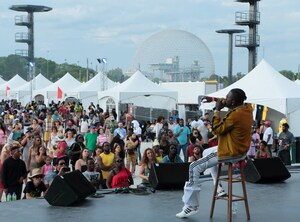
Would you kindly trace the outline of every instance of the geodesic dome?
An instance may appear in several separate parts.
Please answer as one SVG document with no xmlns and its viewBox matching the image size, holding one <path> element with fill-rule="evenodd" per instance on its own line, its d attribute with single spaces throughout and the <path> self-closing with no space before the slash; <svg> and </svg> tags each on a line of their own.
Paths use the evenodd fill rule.
<svg viewBox="0 0 300 222">
<path fill-rule="evenodd" d="M 191 68 L 196 60 L 200 68 L 201 66 L 201 77 L 208 77 L 215 73 L 214 61 L 212 55 L 210 51 L 204 42 L 199 38 L 193 34 L 185 31 L 179 30 L 166 30 L 157 33 L 153 35 L 146 39 L 138 49 L 133 59 L 133 68 L 138 69 L 146 73 L 150 73 L 154 71 L 151 67 L 151 64 L 162 64 L 166 63 L 167 59 L 172 58 L 178 57 L 179 63 L 179 69 L 187 69 Z"/>
</svg>

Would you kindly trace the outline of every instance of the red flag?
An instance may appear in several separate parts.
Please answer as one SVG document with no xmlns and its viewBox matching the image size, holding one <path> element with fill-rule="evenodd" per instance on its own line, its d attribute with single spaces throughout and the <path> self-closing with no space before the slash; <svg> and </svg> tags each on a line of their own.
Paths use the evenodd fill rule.
<svg viewBox="0 0 300 222">
<path fill-rule="evenodd" d="M 63 92 L 62 91 L 60 87 L 58 87 L 57 97 L 58 99 L 62 99 Z"/>
<path fill-rule="evenodd" d="M 10 89 L 10 87 L 8 86 L 6 86 L 6 98 L 8 96 L 8 92 Z"/>
</svg>

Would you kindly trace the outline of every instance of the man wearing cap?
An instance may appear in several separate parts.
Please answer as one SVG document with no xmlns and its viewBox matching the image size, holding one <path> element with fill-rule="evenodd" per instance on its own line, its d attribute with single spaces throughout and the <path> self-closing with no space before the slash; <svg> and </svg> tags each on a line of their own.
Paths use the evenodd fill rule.
<svg viewBox="0 0 300 222">
<path fill-rule="evenodd" d="M 265 121 L 264 124 L 266 128 L 263 135 L 263 139 L 267 144 L 267 148 L 269 152 L 271 157 L 272 157 L 272 153 L 273 139 L 273 131 L 271 127 L 271 123 L 269 121 Z"/>
<path fill-rule="evenodd" d="M 21 196 L 23 181 L 23 180 L 27 178 L 27 171 L 26 166 L 24 161 L 20 159 L 21 152 L 19 146 L 14 145 L 11 149 L 11 156 L 4 161 L 2 171 L 2 181 L 6 195 L 15 193 L 17 196 L 17 200 L 20 200 Z"/>
<path fill-rule="evenodd" d="M 95 125 L 91 125 L 88 133 L 86 134 L 85 139 L 85 144 L 86 146 L 89 151 L 89 156 L 91 157 L 93 154 L 94 149 L 95 151 L 97 140 L 98 134 L 95 130 Z"/>
</svg>

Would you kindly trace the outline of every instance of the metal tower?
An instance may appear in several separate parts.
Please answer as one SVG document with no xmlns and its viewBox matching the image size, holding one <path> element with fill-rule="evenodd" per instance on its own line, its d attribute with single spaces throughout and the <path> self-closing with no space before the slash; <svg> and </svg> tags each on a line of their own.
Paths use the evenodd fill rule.
<svg viewBox="0 0 300 222">
<path fill-rule="evenodd" d="M 16 11 L 22 12 L 26 12 L 29 14 L 27 15 L 15 16 L 15 25 L 20 26 L 27 26 L 28 30 L 28 32 L 20 32 L 15 34 L 15 42 L 22 43 L 27 43 L 28 45 L 28 50 L 21 49 L 15 50 L 15 54 L 22 56 L 27 57 L 29 68 L 29 79 L 30 81 L 33 77 L 34 72 L 30 72 L 30 70 L 34 69 L 34 12 L 46 12 L 52 10 L 52 8 L 46 6 L 32 5 L 12 5 L 9 9 Z"/>
<path fill-rule="evenodd" d="M 257 49 L 256 49 L 260 44 L 260 36 L 256 33 L 258 33 L 257 27 L 260 23 L 260 14 L 258 11 L 258 1 L 261 1 L 259 0 L 235 0 L 238 2 L 245 3 L 249 3 L 250 7 L 249 6 L 249 11 L 243 12 L 236 12 L 235 17 L 235 23 L 238 25 L 244 26 L 248 26 L 249 28 L 249 34 L 247 35 L 236 35 L 235 38 L 235 46 L 238 47 L 244 47 L 248 49 L 248 69 L 249 73 L 256 65 L 257 59 Z"/>
</svg>

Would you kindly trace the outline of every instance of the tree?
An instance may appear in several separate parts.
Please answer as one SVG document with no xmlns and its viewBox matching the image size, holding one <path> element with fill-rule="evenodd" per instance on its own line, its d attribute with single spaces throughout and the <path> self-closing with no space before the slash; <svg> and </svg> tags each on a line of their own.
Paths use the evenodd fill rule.
<svg viewBox="0 0 300 222">
<path fill-rule="evenodd" d="M 120 82 L 120 83 L 124 81 L 125 81 L 125 77 L 124 77 L 122 69 L 118 68 L 116 68 L 109 70 L 107 73 L 107 77 L 113 81 L 116 82 Z"/>
<path fill-rule="evenodd" d="M 287 78 L 293 81 L 298 78 L 297 77 L 297 76 L 294 72 L 286 70 L 284 70 L 280 71 L 281 74 Z"/>
</svg>

